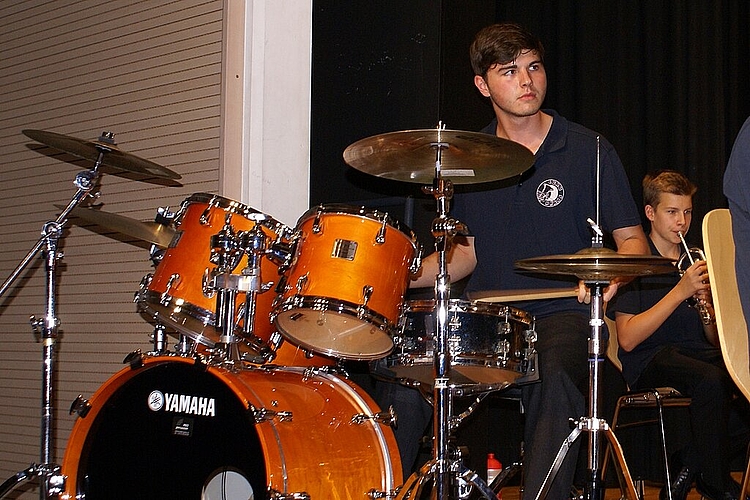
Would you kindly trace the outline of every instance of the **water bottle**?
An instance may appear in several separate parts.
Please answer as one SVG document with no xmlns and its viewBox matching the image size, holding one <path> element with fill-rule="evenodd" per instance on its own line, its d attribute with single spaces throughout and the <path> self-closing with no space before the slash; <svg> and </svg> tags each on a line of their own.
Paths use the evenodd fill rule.
<svg viewBox="0 0 750 500">
<path fill-rule="evenodd" d="M 500 461 L 495 457 L 494 453 L 489 453 L 487 457 L 487 484 L 491 485 L 494 480 L 497 476 L 502 470 L 502 465 Z M 497 498 L 500 499 L 502 498 L 501 493 L 497 493 Z"/>
</svg>

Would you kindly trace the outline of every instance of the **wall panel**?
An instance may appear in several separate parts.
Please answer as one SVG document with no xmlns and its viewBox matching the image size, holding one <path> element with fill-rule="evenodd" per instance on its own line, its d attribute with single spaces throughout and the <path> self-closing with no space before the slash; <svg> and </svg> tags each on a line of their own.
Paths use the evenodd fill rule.
<svg viewBox="0 0 750 500">
<path fill-rule="evenodd" d="M 218 192 L 219 165 L 223 4 L 222 0 L 82 0 L 78 1 L 10 0 L 0 3 L 0 261 L 0 279 L 5 280 L 38 239 L 43 223 L 56 217 L 55 204 L 65 205 L 75 192 L 74 175 L 92 164 L 44 146 L 21 134 L 23 129 L 41 129 L 91 141 L 105 130 L 114 132 L 120 149 L 155 162 L 181 174 L 181 186 L 146 183 L 115 175 L 103 168 L 99 200 L 104 210 L 140 220 L 153 219 L 158 206 L 176 207 L 193 192 Z M 147 245 L 84 222 L 68 225 L 60 245 L 65 254 L 59 270 L 58 317 L 61 323 L 56 362 L 54 459 L 60 463 L 74 418 L 68 415 L 69 404 L 78 393 L 89 396 L 120 368 L 124 355 L 135 349 L 149 350 L 150 325 L 138 314 L 132 300 L 142 277 L 152 269 Z M 40 459 L 41 375 L 42 349 L 30 330 L 28 315 L 45 315 L 45 276 L 42 258 L 37 256 L 0 300 L 0 478 L 8 477 Z M 38 490 L 31 484 L 21 488 L 21 496 L 38 497 Z"/>
</svg>

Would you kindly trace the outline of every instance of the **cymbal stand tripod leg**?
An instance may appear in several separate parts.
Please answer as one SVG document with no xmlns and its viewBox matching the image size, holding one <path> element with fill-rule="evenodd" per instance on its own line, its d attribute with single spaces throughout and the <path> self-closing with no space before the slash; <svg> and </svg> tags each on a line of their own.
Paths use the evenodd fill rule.
<svg viewBox="0 0 750 500">
<path fill-rule="evenodd" d="M 36 255 L 41 250 L 45 258 L 46 298 L 45 318 L 39 319 L 32 316 L 30 320 L 33 331 L 39 334 L 43 348 L 42 359 L 42 394 L 41 441 L 40 464 L 34 464 L 5 481 L 0 487 L 0 499 L 22 481 L 40 477 L 40 498 L 43 500 L 59 494 L 64 490 L 65 479 L 59 465 L 53 463 L 54 376 L 55 360 L 55 348 L 58 335 L 59 320 L 56 314 L 57 264 L 63 255 L 58 251 L 58 244 L 69 214 L 72 210 L 88 197 L 96 186 L 99 175 L 98 169 L 105 154 L 101 151 L 95 164 L 91 169 L 77 174 L 74 183 L 78 189 L 67 206 L 55 220 L 44 224 L 41 237 L 0 288 L 1 297 Z"/>
<path fill-rule="evenodd" d="M 602 342 L 603 308 L 602 289 L 608 282 L 593 281 L 586 283 L 591 291 L 591 334 L 589 338 L 589 387 L 588 416 L 579 418 L 571 432 L 562 444 L 544 481 L 540 490 L 535 498 L 539 500 L 546 497 L 553 481 L 573 443 L 585 431 L 588 435 L 588 476 L 584 491 L 586 500 L 603 500 L 603 481 L 600 468 L 601 432 L 607 438 L 614 451 L 622 473 L 624 484 L 620 487 L 630 500 L 637 500 L 638 498 L 633 481 L 623 455 L 622 449 L 613 432 L 605 420 L 599 416 L 601 388 L 601 376 L 604 363 L 604 348 Z"/>
</svg>

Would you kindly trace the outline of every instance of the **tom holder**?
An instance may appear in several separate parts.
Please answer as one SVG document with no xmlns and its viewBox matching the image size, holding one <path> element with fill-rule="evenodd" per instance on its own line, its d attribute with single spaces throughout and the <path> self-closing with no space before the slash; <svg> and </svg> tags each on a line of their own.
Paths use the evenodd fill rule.
<svg viewBox="0 0 750 500">
<path fill-rule="evenodd" d="M 236 332 L 238 320 L 235 316 L 237 308 L 237 300 L 240 293 L 246 294 L 246 298 L 239 313 L 243 319 L 242 334 L 247 339 L 254 339 L 254 330 L 257 294 L 267 292 L 274 283 L 263 283 L 261 273 L 261 260 L 269 252 L 267 238 L 257 223 L 250 231 L 236 233 L 231 223 L 231 214 L 227 214 L 223 228 L 219 233 L 211 237 L 211 262 L 218 265 L 210 273 L 204 287 L 208 290 L 216 292 L 216 328 L 220 335 L 217 348 L 224 362 L 232 363 L 239 362 L 241 358 L 237 344 L 238 340 Z M 249 264 L 241 270 L 239 274 L 233 272 L 246 254 Z M 253 362 L 263 362 L 254 358 Z"/>
</svg>

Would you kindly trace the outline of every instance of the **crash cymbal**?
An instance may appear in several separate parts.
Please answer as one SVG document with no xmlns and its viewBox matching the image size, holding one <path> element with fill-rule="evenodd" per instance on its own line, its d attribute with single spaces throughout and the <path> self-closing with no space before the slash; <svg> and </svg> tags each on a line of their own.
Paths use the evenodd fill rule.
<svg viewBox="0 0 750 500">
<path fill-rule="evenodd" d="M 619 254 L 610 249 L 602 248 L 588 248 L 571 255 L 554 255 L 520 260 L 514 264 L 517 269 L 543 274 L 564 275 L 574 276 L 584 280 L 608 280 L 618 277 L 633 277 L 660 274 L 667 274 L 676 270 L 670 259 L 656 256 L 644 255 L 631 255 Z"/>
<path fill-rule="evenodd" d="M 105 132 L 98 140 L 89 141 L 47 131 L 26 129 L 22 131 L 24 135 L 43 144 L 94 162 L 98 160 L 100 153 L 103 153 L 102 164 L 130 172 L 174 180 L 182 178 L 179 174 L 150 161 L 122 151 L 118 149 L 111 135 Z"/>
<path fill-rule="evenodd" d="M 472 184 L 505 179 L 521 174 L 533 164 L 534 156 L 528 149 L 517 143 L 484 133 L 438 129 L 426 129 L 385 133 L 360 140 L 347 147 L 343 155 L 346 162 L 353 168 L 378 177 L 406 182 L 430 184 L 435 177 L 437 146 L 441 146 L 441 177 L 449 179 L 455 184 Z"/>
<path fill-rule="evenodd" d="M 69 213 L 72 215 L 105 228 L 133 238 L 150 243 L 162 248 L 168 248 L 176 231 L 172 227 L 152 221 L 143 222 L 120 215 L 93 208 L 80 207 L 76 207 Z M 64 209 L 66 207 L 59 205 L 54 205 L 60 209 Z"/>
</svg>

